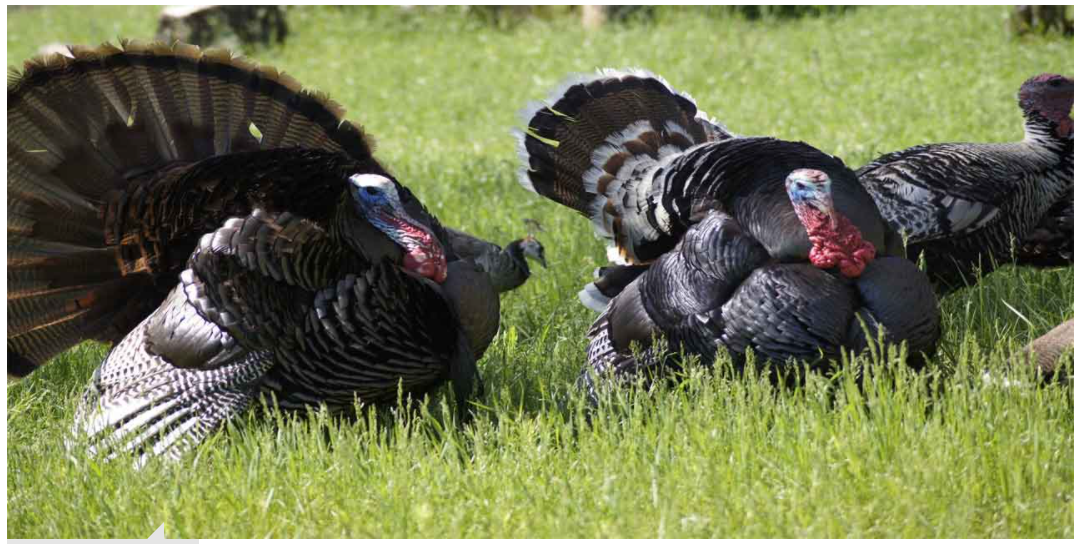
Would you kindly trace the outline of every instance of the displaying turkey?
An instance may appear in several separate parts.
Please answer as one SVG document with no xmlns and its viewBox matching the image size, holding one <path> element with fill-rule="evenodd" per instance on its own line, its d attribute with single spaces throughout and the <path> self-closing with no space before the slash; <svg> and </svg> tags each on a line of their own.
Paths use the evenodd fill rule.
<svg viewBox="0 0 1086 544">
<path fill-rule="evenodd" d="M 1015 258 L 1015 243 L 1025 250 L 1018 256 L 1027 264 L 1050 265 L 1068 264 L 1073 257 L 1072 192 L 1074 164 L 1073 120 L 1070 116 L 1074 100 L 1073 80 L 1056 75 L 1044 74 L 1028 79 L 1019 90 L 1019 104 L 1025 116 L 1025 137 L 1021 142 L 1000 144 L 951 143 L 923 145 L 884 155 L 856 171 L 891 226 L 907 234 L 909 259 L 916 260 L 923 252 L 929 276 L 940 290 L 950 290 L 971 283 L 979 276 Z"/>
<path fill-rule="evenodd" d="M 581 299 L 606 308 L 589 331 L 589 385 L 593 374 L 614 372 L 627 377 L 648 367 L 668 366 L 671 359 L 649 349 L 655 336 L 664 338 L 668 354 L 683 350 L 710 362 L 721 348 L 741 360 L 748 348 L 763 360 L 784 365 L 794 360 L 814 363 L 839 355 L 841 348 L 862 349 L 868 346 L 865 330 L 875 335 L 881 325 L 888 342 L 908 341 L 914 363 L 933 350 L 940 334 L 939 315 L 931 286 L 916 266 L 901 257 L 901 239 L 885 225 L 869 195 L 843 162 L 806 144 L 766 138 L 735 138 L 700 112 L 693 101 L 650 73 L 604 70 L 595 78 L 580 79 L 560 89 L 553 100 L 532 109 L 526 130 L 520 134 L 523 186 L 588 216 L 599 233 L 613 242 L 608 252 L 617 265 L 603 270 Z M 645 348 L 643 357 L 633 356 L 635 342 Z"/>
<path fill-rule="evenodd" d="M 8 76 L 8 377 L 23 377 L 56 355 L 86 338 L 116 343 L 156 308 L 172 289 L 201 235 L 219 228 L 228 217 L 245 216 L 258 205 L 270 213 L 288 211 L 326 227 L 345 189 L 344 176 L 355 171 L 388 175 L 371 154 L 371 144 L 361 128 L 343 119 L 342 108 L 322 95 L 304 90 L 291 77 L 220 50 L 204 51 L 180 43 L 172 47 L 124 42 L 121 47 L 73 48 L 69 57 L 58 55 L 28 60 L 24 73 Z M 415 197 L 404 189 L 403 205 L 414 217 L 429 217 Z M 443 229 L 434 229 L 442 243 L 448 243 Z"/>
<path fill-rule="evenodd" d="M 217 228 L 230 216 L 247 215 L 257 203 L 272 211 L 289 208 L 303 217 L 327 219 L 343 191 L 342 178 L 327 173 L 336 169 L 383 173 L 361 129 L 343 119 L 339 106 L 316 94 L 303 92 L 296 81 L 269 68 L 259 68 L 224 51 L 204 51 L 179 44 L 173 48 L 124 42 L 119 49 L 108 44 L 96 49 L 72 47 L 73 60 L 59 54 L 27 61 L 23 74 L 11 73 L 8 85 L 8 375 L 23 376 L 82 339 L 117 341 L 154 310 L 173 286 L 200 236 Z M 298 147 L 324 151 L 299 153 L 289 149 Z"/>
<path fill-rule="evenodd" d="M 356 404 L 394 402 L 399 394 L 419 396 L 450 378 L 461 405 L 478 387 L 475 363 L 487 347 L 498 327 L 498 296 L 485 273 L 464 259 L 447 263 L 443 247 L 432 232 L 441 225 L 412 217 L 401 205 L 399 185 L 383 175 L 357 174 L 348 177 L 352 190 L 343 195 L 327 230 L 287 212 L 273 215 L 258 209 L 246 218 L 234 218 L 201 239 L 180 280 L 165 302 L 112 350 L 94 376 L 76 416 L 75 435 L 86 439 L 91 453 L 130 451 L 141 452 L 141 462 L 151 455 L 179 456 L 244 408 L 261 392 L 271 393 L 280 408 L 295 409 L 321 404 L 338 413 Z"/>
<path fill-rule="evenodd" d="M 451 247 L 458 256 L 473 263 L 487 273 L 491 282 L 500 293 L 512 290 L 524 284 L 531 275 L 528 259 L 536 260 L 542 267 L 547 268 L 544 246 L 532 235 L 510 242 L 504 249 L 497 245 L 477 238 L 473 236 L 451 228 L 446 228 Z"/>
<path fill-rule="evenodd" d="M 284 409 L 323 404 L 337 412 L 358 402 L 375 403 L 394 400 L 399 392 L 417 396 L 451 379 L 461 405 L 478 386 L 475 363 L 498 329 L 498 294 L 483 271 L 454 253 L 443 226 L 371 156 L 372 146 L 360 128 L 343 119 L 340 107 L 273 69 L 255 66 L 226 52 L 123 42 L 121 47 L 72 48 L 72 55 L 33 60 L 9 79 L 8 246 L 9 374 L 22 375 L 82 339 L 120 340 L 94 374 L 76 418 L 75 432 L 94 451 L 131 451 L 175 457 L 245 408 L 259 392 L 269 392 Z"/>
</svg>

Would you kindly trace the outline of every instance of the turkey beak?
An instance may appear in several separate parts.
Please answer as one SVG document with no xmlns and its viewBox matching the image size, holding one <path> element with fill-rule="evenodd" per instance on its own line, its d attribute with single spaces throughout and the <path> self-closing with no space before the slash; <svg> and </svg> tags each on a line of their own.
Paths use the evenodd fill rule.
<svg viewBox="0 0 1086 544">
<path fill-rule="evenodd" d="M 539 262 L 542 267 L 547 268 L 546 260 L 542 249 L 536 251 L 529 251 L 525 254 L 530 258 Z"/>
<path fill-rule="evenodd" d="M 539 262 L 544 268 L 548 268 L 545 257 L 545 249 L 533 236 L 529 235 L 520 242 L 520 246 L 522 249 L 525 256 Z"/>
</svg>

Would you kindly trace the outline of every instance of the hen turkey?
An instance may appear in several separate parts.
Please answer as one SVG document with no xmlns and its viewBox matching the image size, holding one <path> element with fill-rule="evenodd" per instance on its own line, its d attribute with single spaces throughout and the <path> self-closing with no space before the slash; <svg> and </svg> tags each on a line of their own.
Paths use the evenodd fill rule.
<svg viewBox="0 0 1086 544">
<path fill-rule="evenodd" d="M 881 327 L 890 342 L 908 341 L 915 362 L 933 349 L 939 336 L 939 316 L 930 284 L 913 264 L 901 258 L 901 240 L 882 220 L 875 205 L 852 172 L 839 160 L 801 142 L 735 137 L 697 109 L 695 102 L 650 73 L 606 70 L 597 77 L 574 80 L 543 105 L 532 108 L 526 130 L 519 135 L 524 166 L 522 185 L 589 217 L 598 233 L 612 241 L 608 253 L 615 263 L 582 293 L 582 301 L 604 310 L 590 330 L 588 382 L 599 371 L 631 375 L 648 366 L 668 365 L 667 358 L 646 349 L 644 357 L 633 356 L 635 342 L 649 348 L 654 337 L 664 338 L 669 354 L 682 350 L 710 361 L 721 348 L 739 358 L 750 348 L 762 360 L 777 363 L 825 360 L 845 348 L 864 349 L 869 334 Z"/>
<path fill-rule="evenodd" d="M 909 257 L 915 261 L 923 251 L 929 276 L 940 290 L 950 290 L 970 283 L 983 274 L 1017 257 L 1024 263 L 1045 266 L 1069 264 L 1073 258 L 1072 190 L 1074 161 L 1073 120 L 1070 116 L 1074 99 L 1073 80 L 1048 73 L 1026 80 L 1017 96 L 1025 118 L 1025 137 L 1021 142 L 1000 144 L 951 143 L 923 145 L 884 155 L 856 171 L 892 228 L 906 233 Z M 1014 251 L 1016 243 L 1023 251 Z"/>
<path fill-rule="evenodd" d="M 84 339 L 119 340 L 95 374 L 77 416 L 76 429 L 92 447 L 176 456 L 246 407 L 260 391 L 273 393 L 280 406 L 294 408 L 322 403 L 337 411 L 356 402 L 386 402 L 404 394 L 423 393 L 451 378 L 460 403 L 478 386 L 475 363 L 498 328 L 498 295 L 484 271 L 457 256 L 442 225 L 373 158 L 368 138 L 359 127 L 343 119 L 339 106 L 269 67 L 259 67 L 225 52 L 123 42 L 121 47 L 71 48 L 71 58 L 57 55 L 28 62 L 23 73 L 10 76 L 8 96 L 8 331 L 9 375 L 25 375 L 58 352 Z"/>
<path fill-rule="evenodd" d="M 500 292 L 510 291 L 524 284 L 532 274 L 528 260 L 534 260 L 546 269 L 545 247 L 532 235 L 510 242 L 504 249 L 497 245 L 480 239 L 452 228 L 446 228 L 451 246 L 458 256 L 475 264 L 485 272 L 496 289 Z"/>
</svg>

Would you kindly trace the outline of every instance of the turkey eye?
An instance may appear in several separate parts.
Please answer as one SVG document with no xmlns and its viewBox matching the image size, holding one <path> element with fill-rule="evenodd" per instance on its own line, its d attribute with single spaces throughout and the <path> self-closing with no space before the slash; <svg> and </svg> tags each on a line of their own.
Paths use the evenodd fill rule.
<svg viewBox="0 0 1086 544">
<path fill-rule="evenodd" d="M 372 187 L 366 187 L 365 190 L 367 194 L 372 195 L 377 195 L 378 191 Z"/>
<path fill-rule="evenodd" d="M 1052 87 L 1057 87 L 1061 86 L 1062 82 L 1062 80 L 1053 80 L 1049 81 L 1049 86 Z"/>
</svg>

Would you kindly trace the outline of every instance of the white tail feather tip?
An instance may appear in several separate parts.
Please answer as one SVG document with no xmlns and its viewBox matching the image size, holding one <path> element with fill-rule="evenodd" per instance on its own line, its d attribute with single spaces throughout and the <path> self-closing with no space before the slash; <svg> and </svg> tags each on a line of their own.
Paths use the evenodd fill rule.
<svg viewBox="0 0 1086 544">
<path fill-rule="evenodd" d="M 611 299 L 602 294 L 596 286 L 592 283 L 588 283 L 578 294 L 580 302 L 586 307 L 599 313 L 604 312 L 609 304 Z"/>
</svg>

